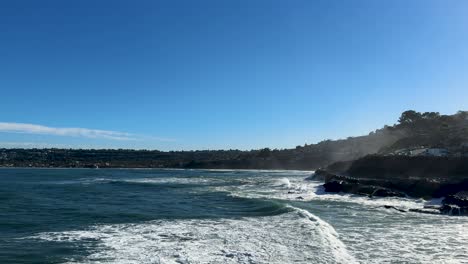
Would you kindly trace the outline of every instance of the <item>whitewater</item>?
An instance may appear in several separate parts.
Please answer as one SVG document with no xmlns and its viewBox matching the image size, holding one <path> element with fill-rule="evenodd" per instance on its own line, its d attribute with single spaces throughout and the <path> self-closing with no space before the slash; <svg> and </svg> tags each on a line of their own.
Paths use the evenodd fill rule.
<svg viewBox="0 0 468 264">
<path fill-rule="evenodd" d="M 0 174 L 0 232 L 0 263 L 468 263 L 468 217 L 433 215 L 386 209 L 387 204 L 403 210 L 421 208 L 426 204 L 441 202 L 404 198 L 370 198 L 362 196 L 325 193 L 319 181 L 306 180 L 313 172 L 305 171 L 204 170 L 108 169 L 1 169 Z"/>
</svg>

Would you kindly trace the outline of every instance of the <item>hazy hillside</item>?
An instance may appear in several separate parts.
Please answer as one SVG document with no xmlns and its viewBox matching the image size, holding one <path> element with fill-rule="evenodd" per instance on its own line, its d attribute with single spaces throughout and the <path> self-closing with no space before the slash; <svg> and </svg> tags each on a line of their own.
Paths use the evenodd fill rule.
<svg viewBox="0 0 468 264">
<path fill-rule="evenodd" d="M 339 161 L 353 160 L 371 154 L 380 154 L 385 155 L 401 149 L 424 147 L 436 147 L 447 148 L 453 153 L 459 153 L 466 151 L 468 140 L 468 112 L 460 111 L 454 115 L 443 115 L 433 112 L 420 113 L 413 111 L 405 111 L 401 116 L 396 125 L 383 127 L 364 136 L 347 138 L 342 140 L 326 140 L 316 144 L 298 146 L 294 149 L 278 150 L 263 149 L 258 151 L 241 153 L 237 158 L 229 160 L 219 160 L 208 162 L 194 162 L 188 166 L 193 167 L 234 168 L 258 168 L 313 169 Z"/>
</svg>

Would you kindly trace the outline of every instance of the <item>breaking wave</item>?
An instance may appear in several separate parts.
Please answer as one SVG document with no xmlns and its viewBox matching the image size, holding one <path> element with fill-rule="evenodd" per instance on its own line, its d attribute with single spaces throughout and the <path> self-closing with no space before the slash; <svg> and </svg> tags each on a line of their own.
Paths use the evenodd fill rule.
<svg viewBox="0 0 468 264">
<path fill-rule="evenodd" d="M 237 219 L 199 220 L 161 220 L 138 224 L 103 225 L 93 227 L 87 230 L 42 233 L 32 238 L 65 243 L 70 242 L 74 243 L 79 242 L 89 247 L 89 254 L 84 259 L 78 260 L 70 259 L 67 263 L 293 263 L 356 263 L 356 261 L 346 249 L 345 245 L 340 241 L 336 232 L 330 225 L 314 215 L 302 209 L 288 206 L 290 210 L 286 213 L 280 215 L 264 217 L 248 217 Z"/>
</svg>

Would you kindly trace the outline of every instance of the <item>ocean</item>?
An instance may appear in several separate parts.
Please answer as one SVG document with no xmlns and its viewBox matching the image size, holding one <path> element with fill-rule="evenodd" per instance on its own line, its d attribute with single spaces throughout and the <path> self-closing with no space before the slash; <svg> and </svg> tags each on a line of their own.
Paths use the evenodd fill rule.
<svg viewBox="0 0 468 264">
<path fill-rule="evenodd" d="M 124 169 L 21 169 L 0 169 L 0 263 L 240 263 L 468 263 L 468 217 L 423 214 L 386 209 L 383 205 L 391 205 L 401 209 L 422 208 L 425 204 L 440 202 L 397 198 L 370 198 L 359 196 L 324 193 L 320 182 L 304 180 L 313 172 L 296 171 L 216 170 Z"/>
</svg>

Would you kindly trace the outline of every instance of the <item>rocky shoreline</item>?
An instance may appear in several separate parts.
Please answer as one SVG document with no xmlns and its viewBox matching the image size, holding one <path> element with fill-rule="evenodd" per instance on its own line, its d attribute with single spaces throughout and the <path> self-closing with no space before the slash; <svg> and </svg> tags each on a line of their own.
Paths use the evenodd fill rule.
<svg viewBox="0 0 468 264">
<path fill-rule="evenodd" d="M 408 197 L 429 199 L 434 198 L 443 198 L 441 206 L 424 208 L 428 210 L 416 210 L 423 213 L 432 213 L 436 212 L 453 215 L 468 215 L 468 158 L 427 157 L 408 157 L 380 156 L 374 155 L 350 162 L 345 162 L 333 164 L 326 168 L 317 170 L 311 179 L 324 181 L 324 188 L 326 192 L 339 193 L 339 192 L 357 194 L 372 197 Z"/>
</svg>

